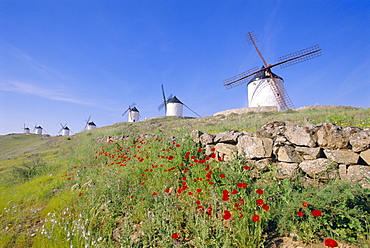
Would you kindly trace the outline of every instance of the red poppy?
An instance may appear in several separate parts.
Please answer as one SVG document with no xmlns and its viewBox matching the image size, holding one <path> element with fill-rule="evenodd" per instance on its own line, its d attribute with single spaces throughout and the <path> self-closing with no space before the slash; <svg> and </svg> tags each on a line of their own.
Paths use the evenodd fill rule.
<svg viewBox="0 0 370 248">
<path fill-rule="evenodd" d="M 304 212 L 300 211 L 298 211 L 297 214 L 299 216 L 304 216 Z"/>
<path fill-rule="evenodd" d="M 268 211 L 270 209 L 269 205 L 265 204 L 263 204 L 262 207 L 265 211 Z"/>
<path fill-rule="evenodd" d="M 247 170 L 250 169 L 250 168 L 251 167 L 247 166 L 242 167 Z"/>
<path fill-rule="evenodd" d="M 197 206 L 197 210 L 202 211 L 204 211 L 204 207 L 202 206 Z"/>
<path fill-rule="evenodd" d="M 264 200 L 262 199 L 257 199 L 256 202 L 258 206 L 260 206 L 264 204 Z"/>
<path fill-rule="evenodd" d="M 212 153 L 211 156 L 211 158 L 216 158 L 216 154 L 214 153 Z"/>
<path fill-rule="evenodd" d="M 215 151 L 217 149 L 215 148 L 211 148 L 211 151 Z"/>
<path fill-rule="evenodd" d="M 225 174 L 221 174 L 220 177 L 221 178 L 225 178 Z"/>
<path fill-rule="evenodd" d="M 335 240 L 331 239 L 325 239 L 324 244 L 329 247 L 338 247 L 338 244 Z"/>
<path fill-rule="evenodd" d="M 210 215 L 211 215 L 212 210 L 212 206 L 209 206 L 206 211 L 207 214 Z"/>
<path fill-rule="evenodd" d="M 173 239 L 178 239 L 179 237 L 180 236 L 176 233 L 173 233 L 172 236 Z"/>
<path fill-rule="evenodd" d="M 199 153 L 203 151 L 201 148 L 199 149 L 198 150 Z"/>
<path fill-rule="evenodd" d="M 239 183 L 238 182 L 237 187 L 242 188 L 246 188 L 247 186 L 247 184 L 245 183 Z"/>
<path fill-rule="evenodd" d="M 225 210 L 223 216 L 221 216 L 225 219 L 223 220 L 229 220 L 232 216 L 230 212 L 231 211 Z"/>
<path fill-rule="evenodd" d="M 199 194 L 202 190 L 203 189 L 196 189 L 196 190 Z"/>
<path fill-rule="evenodd" d="M 231 193 L 234 194 L 240 193 L 235 189 L 233 189 Z"/>
<path fill-rule="evenodd" d="M 322 215 L 322 211 L 318 210 L 314 210 L 313 209 L 312 214 L 314 217 L 318 217 Z"/>
<path fill-rule="evenodd" d="M 260 195 L 264 194 L 264 191 L 263 190 L 259 188 L 259 189 L 256 190 L 256 193 Z"/>
<path fill-rule="evenodd" d="M 309 204 L 305 202 L 303 203 L 302 204 L 303 207 L 308 207 L 309 205 Z"/>
<path fill-rule="evenodd" d="M 252 220 L 255 222 L 259 222 L 260 220 L 260 216 L 258 215 L 253 215 Z"/>
<path fill-rule="evenodd" d="M 82 193 L 79 193 L 78 196 L 82 196 Z"/>
</svg>

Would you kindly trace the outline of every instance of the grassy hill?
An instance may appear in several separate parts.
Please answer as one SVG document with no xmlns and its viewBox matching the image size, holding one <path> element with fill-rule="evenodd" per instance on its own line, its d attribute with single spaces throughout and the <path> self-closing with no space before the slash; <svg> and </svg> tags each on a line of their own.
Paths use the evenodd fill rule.
<svg viewBox="0 0 370 248">
<path fill-rule="evenodd" d="M 190 140 L 189 133 L 195 129 L 208 133 L 235 130 L 253 132 L 268 121 L 290 121 L 299 125 L 309 123 L 332 122 L 341 126 L 355 126 L 370 129 L 370 109 L 360 109 L 349 107 L 321 107 L 317 106 L 281 112 L 266 112 L 224 116 L 212 116 L 195 119 L 189 118 L 153 118 L 135 123 L 117 123 L 113 125 L 79 133 L 71 137 L 16 134 L 0 136 L 0 247 L 247 247 L 273 247 L 271 236 L 287 236 L 294 232 L 300 241 L 312 244 L 319 243 L 328 238 L 362 247 L 370 247 L 370 216 L 369 191 L 357 186 L 334 180 L 322 186 L 303 187 L 298 181 L 276 180 L 270 172 L 266 173 L 258 180 L 249 176 L 247 166 L 243 160 L 238 159 L 232 162 L 216 161 L 198 151 L 199 147 Z M 109 136 L 128 135 L 124 141 L 106 142 Z M 320 216 L 312 215 L 320 212 Z"/>
</svg>

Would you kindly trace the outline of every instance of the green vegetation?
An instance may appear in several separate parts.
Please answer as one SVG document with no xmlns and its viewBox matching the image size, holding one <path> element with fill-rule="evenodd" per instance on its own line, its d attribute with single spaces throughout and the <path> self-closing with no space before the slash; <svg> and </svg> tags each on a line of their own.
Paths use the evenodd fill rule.
<svg viewBox="0 0 370 248">
<path fill-rule="evenodd" d="M 308 123 L 332 122 L 345 126 L 370 127 L 370 110 L 350 108 L 320 109 L 312 108 L 298 111 L 255 113 L 240 115 L 206 117 L 198 119 L 174 118 L 158 118 L 135 123 L 117 123 L 111 126 L 83 132 L 70 137 L 43 137 L 36 135 L 13 134 L 0 137 L 0 247 L 202 247 L 263 247 L 271 234 L 286 236 L 295 232 L 303 242 L 314 243 L 329 238 L 342 242 L 357 244 L 363 247 L 370 246 L 370 215 L 369 190 L 337 180 L 304 187 L 298 177 L 294 180 L 275 180 L 274 170 L 264 173 L 259 180 L 249 176 L 248 164 L 240 159 L 230 162 L 220 161 L 212 155 L 207 157 L 189 137 L 190 131 L 196 129 L 205 132 L 220 132 L 229 130 L 254 131 L 268 121 L 289 121 L 301 125 Z M 107 136 L 129 135 L 125 140 L 107 143 Z"/>
</svg>

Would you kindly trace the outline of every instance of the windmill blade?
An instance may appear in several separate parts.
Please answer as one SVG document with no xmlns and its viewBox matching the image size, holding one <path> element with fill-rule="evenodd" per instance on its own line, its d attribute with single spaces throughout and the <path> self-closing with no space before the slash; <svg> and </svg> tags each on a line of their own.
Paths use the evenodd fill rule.
<svg viewBox="0 0 370 248">
<path fill-rule="evenodd" d="M 37 123 L 36 123 L 32 132 L 34 133 L 35 130 L 37 126 Z"/>
<path fill-rule="evenodd" d="M 126 109 L 122 115 L 123 117 L 127 112 L 128 110 L 129 112 L 130 108 L 130 107 Z"/>
<path fill-rule="evenodd" d="M 252 31 L 245 34 L 245 38 L 246 37 L 249 44 L 253 44 L 253 45 L 255 48 L 258 54 L 263 62 L 264 66 L 267 67 L 268 67 L 268 65 L 257 46 L 256 43 L 258 40 L 254 32 Z"/>
<path fill-rule="evenodd" d="M 322 55 L 321 51 L 322 49 L 318 47 L 320 46 L 319 45 L 315 45 L 298 51 L 278 58 L 279 63 L 272 65 L 275 66 L 280 65 L 281 68 L 283 68 L 296 64 L 312 59 L 318 57 Z"/>
<path fill-rule="evenodd" d="M 198 116 L 201 117 L 201 116 L 191 109 L 186 105 L 184 103 L 182 104 L 192 112 Z"/>
<path fill-rule="evenodd" d="M 163 109 L 164 106 L 165 108 L 166 102 L 161 103 L 158 107 L 158 109 L 159 111 Z"/>
<path fill-rule="evenodd" d="M 167 101 L 171 99 L 172 97 L 173 99 L 173 94 L 170 94 L 168 97 L 166 102 L 169 102 Z"/>
<path fill-rule="evenodd" d="M 84 129 L 85 131 L 86 129 L 91 117 L 91 116 L 90 114 L 88 120 L 85 120 L 86 122 Z"/>
<path fill-rule="evenodd" d="M 258 67 L 253 67 L 255 68 L 250 69 L 235 76 L 228 79 L 224 80 L 224 86 L 228 89 L 232 88 L 247 82 L 248 81 L 252 78 L 252 76 L 266 69 L 267 68 L 265 68 L 258 70 Z"/>
<path fill-rule="evenodd" d="M 167 113 L 167 108 L 166 104 L 167 106 L 167 101 L 165 95 L 164 86 L 162 83 L 161 85 L 163 100 L 163 104 L 165 108 L 165 113 Z M 160 110 L 163 108 L 162 104 L 157 108 Z"/>
<path fill-rule="evenodd" d="M 63 128 L 61 128 L 58 133 L 59 134 L 62 132 Z"/>
</svg>

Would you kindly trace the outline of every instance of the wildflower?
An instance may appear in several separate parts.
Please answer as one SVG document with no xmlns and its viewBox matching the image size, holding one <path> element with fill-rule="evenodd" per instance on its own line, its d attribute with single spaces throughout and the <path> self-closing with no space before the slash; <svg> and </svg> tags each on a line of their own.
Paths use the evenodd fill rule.
<svg viewBox="0 0 370 248">
<path fill-rule="evenodd" d="M 69 180 L 71 180 L 71 178 L 66 178 Z"/>
<path fill-rule="evenodd" d="M 212 153 L 211 156 L 211 158 L 216 158 L 216 154 L 214 153 Z"/>
<path fill-rule="evenodd" d="M 314 210 L 313 209 L 312 214 L 314 217 L 318 217 L 322 215 L 322 211 L 318 210 Z"/>
<path fill-rule="evenodd" d="M 225 174 L 221 174 L 220 177 L 221 178 L 225 178 Z"/>
<path fill-rule="evenodd" d="M 331 239 L 325 239 L 324 244 L 326 245 L 324 246 L 333 247 L 338 247 L 338 244 L 335 240 Z"/>
<path fill-rule="evenodd" d="M 223 216 L 221 216 L 225 219 L 223 220 L 229 220 L 232 216 L 230 212 L 231 211 L 225 210 Z"/>
<path fill-rule="evenodd" d="M 233 189 L 231 193 L 234 194 L 240 193 L 235 189 Z"/>
<path fill-rule="evenodd" d="M 298 211 L 297 214 L 299 216 L 304 216 L 304 212 L 300 211 Z"/>
<path fill-rule="evenodd" d="M 250 168 L 251 167 L 247 166 L 242 167 L 247 170 L 250 169 Z"/>
<path fill-rule="evenodd" d="M 258 188 L 256 191 L 256 193 L 260 195 L 264 194 L 264 191 L 262 189 Z"/>
<path fill-rule="evenodd" d="M 199 153 L 203 151 L 201 148 L 199 149 L 198 150 Z"/>
<path fill-rule="evenodd" d="M 239 183 L 238 182 L 237 187 L 242 188 L 246 188 L 247 186 L 247 184 L 245 183 Z"/>
<path fill-rule="evenodd" d="M 180 236 L 176 233 L 173 233 L 172 236 L 173 239 L 178 239 L 179 237 Z"/>
<path fill-rule="evenodd" d="M 304 202 L 302 204 L 303 207 L 308 207 L 310 205 L 308 203 Z"/>
<path fill-rule="evenodd" d="M 263 199 L 259 199 L 257 200 L 256 201 L 257 205 L 260 206 L 264 204 L 264 200 Z"/>
<path fill-rule="evenodd" d="M 215 148 L 211 148 L 211 151 L 215 151 L 217 149 Z"/>
<path fill-rule="evenodd" d="M 255 222 L 259 222 L 260 220 L 260 216 L 258 215 L 253 215 L 252 220 Z"/>
<path fill-rule="evenodd" d="M 206 209 L 206 213 L 209 215 L 211 215 L 212 210 L 212 206 L 210 206 Z"/>
<path fill-rule="evenodd" d="M 202 190 L 203 189 L 196 189 L 196 190 L 199 194 Z"/>
<path fill-rule="evenodd" d="M 79 197 L 82 196 L 82 193 L 79 193 L 78 195 Z"/>
<path fill-rule="evenodd" d="M 265 211 L 268 211 L 270 209 L 269 205 L 265 204 L 263 204 L 262 207 Z"/>
<path fill-rule="evenodd" d="M 154 196 L 158 194 L 156 193 L 155 191 L 152 195 Z"/>
<path fill-rule="evenodd" d="M 202 206 L 197 206 L 197 210 L 202 211 L 204 211 L 204 207 Z"/>
</svg>

